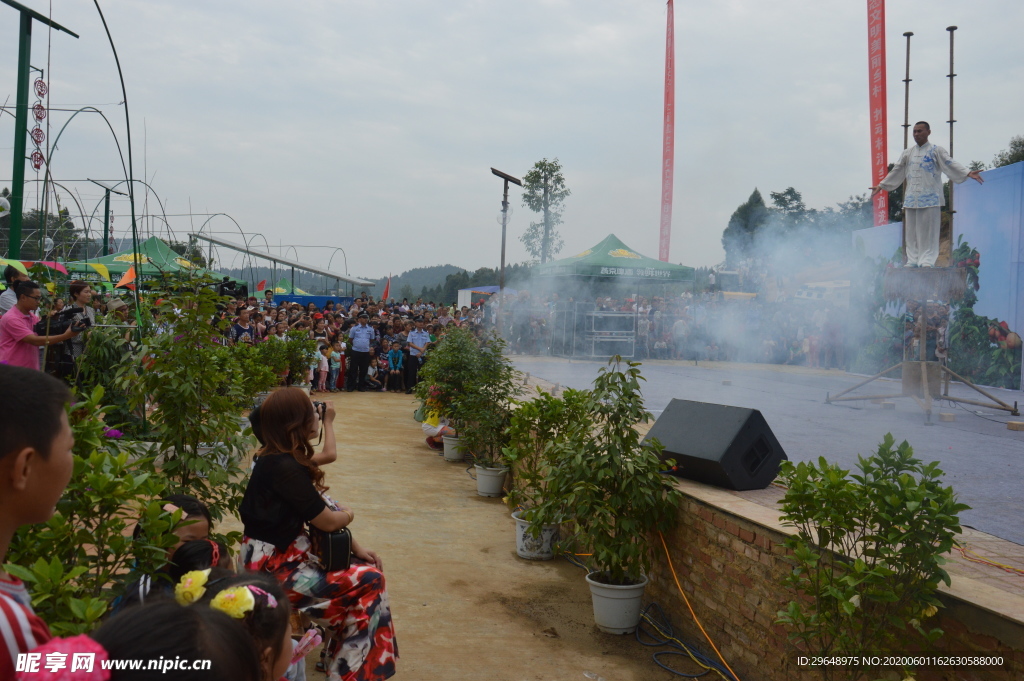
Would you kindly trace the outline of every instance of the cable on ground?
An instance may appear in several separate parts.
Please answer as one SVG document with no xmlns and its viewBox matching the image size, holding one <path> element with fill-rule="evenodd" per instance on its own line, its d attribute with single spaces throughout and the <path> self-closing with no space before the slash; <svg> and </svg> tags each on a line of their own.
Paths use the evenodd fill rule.
<svg viewBox="0 0 1024 681">
<path fill-rule="evenodd" d="M 660 530 L 658 534 L 665 552 L 666 557 L 676 585 L 693 619 L 725 667 L 732 676 L 735 681 L 740 681 L 739 677 L 730 667 L 719 650 L 705 630 L 696 615 L 680 583 L 676 572 L 664 538 Z"/>
<path fill-rule="evenodd" d="M 663 669 L 683 678 L 699 678 L 713 671 L 725 681 L 740 681 L 729 668 L 704 655 L 698 650 L 674 636 L 674 631 L 668 618 L 658 603 L 649 603 L 641 613 L 641 622 L 636 631 L 636 640 L 647 648 L 666 645 L 677 650 L 658 651 L 653 653 L 654 662 Z M 705 671 L 697 674 L 686 674 L 665 664 L 659 657 L 669 655 L 687 656 Z M 577 557 L 593 555 L 564 552 L 563 557 L 571 564 L 590 573 L 590 569 Z M 647 622 L 661 638 L 644 629 L 643 622 Z M 658 619 L 649 613 L 653 609 L 657 609 Z M 647 637 L 650 642 L 645 642 L 641 636 Z"/>
<path fill-rule="evenodd" d="M 954 545 L 955 550 L 957 550 L 964 559 L 970 562 L 997 568 L 1009 573 L 1024 577 L 1024 569 L 1018 568 L 985 558 L 967 548 L 965 545 Z"/>
</svg>

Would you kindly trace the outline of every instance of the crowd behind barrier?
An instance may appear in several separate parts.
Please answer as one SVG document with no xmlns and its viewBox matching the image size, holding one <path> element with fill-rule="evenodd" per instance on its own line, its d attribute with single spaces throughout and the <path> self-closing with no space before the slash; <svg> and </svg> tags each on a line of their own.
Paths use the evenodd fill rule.
<svg viewBox="0 0 1024 681">
<path fill-rule="evenodd" d="M 514 353 L 537 355 L 577 356 L 590 354 L 588 343 L 594 339 L 631 336 L 634 359 L 651 359 L 753 362 L 831 368 L 847 367 L 849 334 L 847 309 L 839 304 L 798 300 L 766 302 L 755 297 L 730 298 L 718 292 L 704 292 L 672 298 L 661 297 L 630 299 L 603 297 L 589 300 L 561 299 L 556 293 L 539 301 L 527 295 L 507 301 L 501 329 Z"/>
</svg>

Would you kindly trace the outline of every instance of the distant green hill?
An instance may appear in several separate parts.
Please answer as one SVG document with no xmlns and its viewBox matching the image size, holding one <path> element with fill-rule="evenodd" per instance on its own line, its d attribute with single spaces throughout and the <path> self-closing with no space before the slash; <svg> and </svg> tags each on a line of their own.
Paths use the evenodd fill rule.
<svg viewBox="0 0 1024 681">
<path fill-rule="evenodd" d="M 424 287 L 431 289 L 444 284 L 448 275 L 464 271 L 463 269 L 449 264 L 416 268 L 391 277 L 391 297 L 401 300 L 401 292 L 406 285 L 411 289 L 413 298 L 419 297 Z M 376 285 L 373 290 L 376 296 L 382 295 L 388 278 L 384 277 L 374 281 Z"/>
</svg>

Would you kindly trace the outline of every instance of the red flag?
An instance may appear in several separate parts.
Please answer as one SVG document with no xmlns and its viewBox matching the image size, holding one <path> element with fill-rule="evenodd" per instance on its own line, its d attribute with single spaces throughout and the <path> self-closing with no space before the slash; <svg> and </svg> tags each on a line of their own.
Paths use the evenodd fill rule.
<svg viewBox="0 0 1024 681">
<path fill-rule="evenodd" d="M 667 0 L 667 21 L 664 101 L 663 138 L 662 197 L 659 244 L 659 260 L 665 262 L 669 261 L 673 192 L 674 162 L 674 98 L 675 90 L 674 67 L 674 17 L 673 0 Z"/>
<path fill-rule="evenodd" d="M 888 174 L 887 150 L 886 62 L 885 49 L 885 9 L 884 0 L 867 0 L 868 16 L 869 98 L 870 113 L 869 115 L 871 168 L 872 176 L 871 187 L 876 185 Z M 873 214 L 875 226 L 888 224 L 888 192 L 881 191 L 873 199 Z"/>
<path fill-rule="evenodd" d="M 383 291 L 382 296 L 382 301 L 386 302 L 389 296 L 390 291 L 391 279 L 390 273 L 388 279 Z"/>
<path fill-rule="evenodd" d="M 115 286 L 115 288 L 124 286 L 126 287 L 132 282 L 136 279 L 136 273 L 133 265 L 125 273 Z"/>
<path fill-rule="evenodd" d="M 266 288 L 267 280 L 262 280 L 257 284 L 256 289 L 258 291 L 262 291 Z"/>
</svg>

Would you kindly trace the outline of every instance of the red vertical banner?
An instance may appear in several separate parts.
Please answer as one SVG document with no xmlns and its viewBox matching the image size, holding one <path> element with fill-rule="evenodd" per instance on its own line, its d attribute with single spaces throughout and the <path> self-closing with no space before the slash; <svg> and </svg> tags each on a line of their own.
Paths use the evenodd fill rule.
<svg viewBox="0 0 1024 681">
<path fill-rule="evenodd" d="M 674 21 L 673 0 L 667 0 L 667 24 L 663 131 L 663 152 L 659 259 L 665 263 L 669 260 L 672 212 L 674 164 Z"/>
<path fill-rule="evenodd" d="M 867 0 L 868 25 L 870 135 L 872 186 L 876 186 L 888 173 L 887 149 L 887 119 L 885 23 L 885 9 L 884 0 Z M 873 198 L 873 222 L 875 226 L 888 224 L 888 192 L 881 191 Z"/>
</svg>

